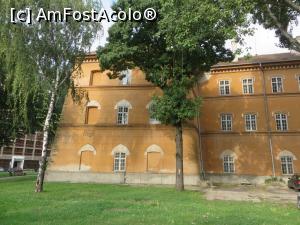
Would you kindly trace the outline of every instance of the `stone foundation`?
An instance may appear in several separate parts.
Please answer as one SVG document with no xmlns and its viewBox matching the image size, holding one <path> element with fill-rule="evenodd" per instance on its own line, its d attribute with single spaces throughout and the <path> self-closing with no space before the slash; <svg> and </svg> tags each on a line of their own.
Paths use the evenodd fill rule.
<svg viewBox="0 0 300 225">
<path fill-rule="evenodd" d="M 165 173 L 103 173 L 80 171 L 46 171 L 46 181 L 63 182 L 86 183 L 96 183 L 119 184 L 147 184 L 170 185 L 175 185 L 175 174 Z M 196 175 L 184 175 L 184 181 L 185 185 L 203 185 L 207 183 L 234 184 L 244 184 L 261 185 L 265 184 L 265 180 L 271 179 L 271 176 L 238 175 L 232 174 L 205 174 L 205 180 L 201 180 L 200 176 Z M 289 177 L 277 177 L 278 180 L 281 179 L 286 183 Z"/>
<path fill-rule="evenodd" d="M 230 184 L 253 184 L 260 185 L 265 184 L 265 181 L 272 178 L 271 176 L 262 176 L 248 175 L 244 175 L 226 174 L 206 174 L 206 178 L 207 182 L 213 183 Z M 281 179 L 285 182 L 287 182 L 288 178 L 286 177 L 277 177 L 278 180 Z"/>
<path fill-rule="evenodd" d="M 80 172 L 58 171 L 47 171 L 45 179 L 47 181 L 64 182 L 87 183 L 100 183 L 123 184 L 148 184 L 171 185 L 175 185 L 175 174 L 168 174 L 156 173 L 158 174 L 150 173 L 108 173 L 86 172 Z M 199 175 L 186 175 L 184 178 L 184 183 L 187 185 L 199 185 L 201 181 Z"/>
</svg>

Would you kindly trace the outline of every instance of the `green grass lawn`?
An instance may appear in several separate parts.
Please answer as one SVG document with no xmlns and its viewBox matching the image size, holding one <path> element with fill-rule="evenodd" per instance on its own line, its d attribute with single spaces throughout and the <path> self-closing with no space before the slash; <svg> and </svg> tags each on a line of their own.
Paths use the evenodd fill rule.
<svg viewBox="0 0 300 225">
<path fill-rule="evenodd" d="M 1 170 L 0 174 L 0 178 L 5 177 L 9 177 L 9 173 L 7 172 L 2 172 Z"/>
<path fill-rule="evenodd" d="M 2 172 L 1 170 L 0 175 L 0 180 L 1 178 L 10 177 L 9 173 L 7 172 Z M 26 175 L 28 175 L 32 176 L 37 174 L 38 173 L 33 171 L 29 170 L 31 171 L 24 171 Z"/>
<path fill-rule="evenodd" d="M 276 225 L 291 224 L 300 225 L 300 210 L 297 210 L 294 205 L 278 205 L 267 203 L 234 202 L 224 201 L 206 201 L 201 193 L 192 191 L 186 191 L 181 193 L 177 192 L 172 188 L 164 187 L 136 187 L 120 185 L 81 184 L 59 183 L 46 183 L 44 193 L 34 193 L 34 177 L 24 176 L 13 179 L 0 181 L 0 224 L 5 225 L 20 224 L 41 225 L 45 224 L 72 225 L 80 224 L 87 225 L 91 225 L 95 224 L 104 225 L 108 224 L 115 225 L 121 224 L 128 225 L 148 224 L 155 225 L 166 225 L 171 224 L 186 225 L 190 224 L 239 225 L 244 225 L 251 224 L 256 225 L 263 224 Z"/>
</svg>

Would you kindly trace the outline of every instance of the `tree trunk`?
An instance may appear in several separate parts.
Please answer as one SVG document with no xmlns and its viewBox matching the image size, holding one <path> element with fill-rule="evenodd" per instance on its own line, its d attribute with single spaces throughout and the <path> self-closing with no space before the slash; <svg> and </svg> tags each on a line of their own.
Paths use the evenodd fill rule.
<svg viewBox="0 0 300 225">
<path fill-rule="evenodd" d="M 175 137 L 176 143 L 176 190 L 179 191 L 183 191 L 184 189 L 183 164 L 183 147 L 182 128 L 182 123 L 178 123 L 176 126 L 176 139 Z"/>
<path fill-rule="evenodd" d="M 59 81 L 59 76 L 57 72 L 54 88 L 51 92 L 51 96 L 47 114 L 44 124 L 43 129 L 43 140 L 42 153 L 41 160 L 39 164 L 39 168 L 36 183 L 35 192 L 42 192 L 43 190 L 43 186 L 45 173 L 47 165 L 47 149 L 49 136 L 49 132 L 50 124 L 53 113 L 56 97 Z"/>
</svg>

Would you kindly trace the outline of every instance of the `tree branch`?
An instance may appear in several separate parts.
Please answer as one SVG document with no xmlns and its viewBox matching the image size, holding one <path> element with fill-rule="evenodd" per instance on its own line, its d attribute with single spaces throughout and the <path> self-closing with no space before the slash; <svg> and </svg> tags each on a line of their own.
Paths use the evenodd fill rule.
<svg viewBox="0 0 300 225">
<path fill-rule="evenodd" d="M 69 76 L 69 74 L 66 74 L 65 76 L 61 81 L 58 86 L 59 87 L 62 85 L 64 85 L 62 84 L 66 81 Z M 78 66 L 71 70 L 73 71 L 70 71 L 71 76 L 73 73 L 74 72 L 80 68 L 82 66 L 80 65 L 76 65 Z"/>
<path fill-rule="evenodd" d="M 270 8 L 266 5 L 267 12 L 271 19 L 272 19 L 276 26 L 284 37 L 294 46 L 295 50 L 300 52 L 300 43 L 289 33 L 287 31 L 282 25 L 275 15 L 272 12 Z"/>
<path fill-rule="evenodd" d="M 294 2 L 291 0 L 284 0 L 287 4 L 291 6 L 292 8 L 298 12 L 300 12 L 300 5 L 298 3 Z"/>
</svg>

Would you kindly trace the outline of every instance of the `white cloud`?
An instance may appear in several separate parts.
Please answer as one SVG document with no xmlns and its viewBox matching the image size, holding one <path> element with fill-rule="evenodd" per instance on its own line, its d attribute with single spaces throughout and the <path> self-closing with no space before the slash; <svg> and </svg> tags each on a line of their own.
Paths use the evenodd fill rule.
<svg viewBox="0 0 300 225">
<path fill-rule="evenodd" d="M 252 55 L 270 54 L 275 53 L 279 53 L 288 52 L 291 50 L 284 48 L 282 48 L 278 47 L 279 42 L 279 38 L 275 36 L 275 30 L 268 30 L 264 29 L 261 25 L 252 25 L 252 26 L 255 30 L 255 32 L 253 36 L 246 36 L 245 39 L 245 45 L 243 46 L 239 46 L 241 47 L 243 51 L 242 55 L 244 55 L 248 52 Z M 300 35 L 300 26 L 296 26 L 293 31 L 293 35 L 296 36 Z M 250 48 L 249 52 L 247 49 Z"/>
</svg>

